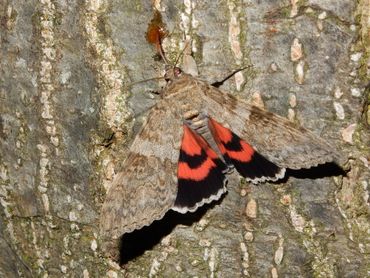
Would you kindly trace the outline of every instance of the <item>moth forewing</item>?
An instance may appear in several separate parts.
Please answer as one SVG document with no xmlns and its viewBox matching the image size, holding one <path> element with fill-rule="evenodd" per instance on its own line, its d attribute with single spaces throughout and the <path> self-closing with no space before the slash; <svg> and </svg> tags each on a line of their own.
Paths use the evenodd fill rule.
<svg viewBox="0 0 370 278">
<path fill-rule="evenodd" d="M 209 85 L 205 84 L 204 89 L 199 92 L 204 100 L 208 112 L 212 115 L 219 115 L 217 119 L 223 124 L 230 127 L 231 130 L 254 147 L 263 155 L 280 167 L 294 169 L 309 168 L 329 162 L 337 162 L 342 165 L 343 160 L 336 150 L 322 139 L 306 129 L 295 125 L 287 119 L 249 104 L 244 99 L 239 99 L 228 93 L 219 90 Z"/>
<path fill-rule="evenodd" d="M 179 143 L 181 139 L 181 130 L 177 127 L 181 125 L 181 119 L 177 118 L 164 100 L 160 100 L 152 109 L 148 116 L 148 120 L 141 130 L 135 138 L 130 148 L 130 152 L 126 160 L 123 165 L 122 172 L 117 174 L 108 192 L 102 208 L 100 220 L 100 226 L 101 234 L 106 238 L 117 238 L 124 234 L 151 224 L 154 220 L 161 219 L 168 210 L 173 206 L 177 193 L 176 178 Z"/>
</svg>

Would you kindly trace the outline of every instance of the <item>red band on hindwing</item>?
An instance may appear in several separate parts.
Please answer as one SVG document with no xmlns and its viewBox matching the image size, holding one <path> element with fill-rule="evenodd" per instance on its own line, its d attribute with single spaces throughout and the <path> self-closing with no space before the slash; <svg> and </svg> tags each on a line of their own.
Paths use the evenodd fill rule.
<svg viewBox="0 0 370 278">
<path fill-rule="evenodd" d="M 186 125 L 183 126 L 184 132 L 181 146 L 181 150 L 187 154 L 190 155 L 200 155 L 202 149 L 199 143 L 198 142 L 197 138 L 193 131 Z"/>
<path fill-rule="evenodd" d="M 228 155 L 231 159 L 235 159 L 243 162 L 247 162 L 251 161 L 252 157 L 254 153 L 254 149 L 247 143 L 243 141 L 240 141 L 240 144 L 242 148 L 242 151 L 228 151 Z"/>
<path fill-rule="evenodd" d="M 261 155 L 254 150 L 253 147 L 239 137 L 230 130 L 226 128 L 216 121 L 209 117 L 208 122 L 208 126 L 219 149 L 227 162 L 232 164 L 242 176 L 251 179 L 252 181 L 265 180 L 275 180 L 282 177 L 284 171 Z"/>
<path fill-rule="evenodd" d="M 207 157 L 205 161 L 198 167 L 194 169 L 190 167 L 188 163 L 186 162 L 179 162 L 178 167 L 178 178 L 185 179 L 193 180 L 196 181 L 200 181 L 206 178 L 208 175 L 211 169 L 216 167 L 216 165 L 213 161 L 213 160 L 208 157 Z"/>
<path fill-rule="evenodd" d="M 234 159 L 243 162 L 248 162 L 251 160 L 254 153 L 254 149 L 247 143 L 239 138 L 228 129 L 224 127 L 219 123 L 211 118 L 209 118 L 209 127 L 218 146 L 220 150 L 223 155 L 227 154 L 230 159 Z"/>
<path fill-rule="evenodd" d="M 184 213 L 188 211 L 193 211 L 198 207 L 204 204 L 220 198 L 222 193 L 225 192 L 224 184 L 225 178 L 224 171 L 227 167 L 217 155 L 202 136 L 193 131 L 191 128 L 184 124 L 183 129 L 184 131 L 181 146 L 179 159 L 177 177 L 178 175 L 178 191 L 173 210 Z"/>
<path fill-rule="evenodd" d="M 192 130 L 186 125 L 183 126 L 184 132 L 181 146 L 181 150 L 186 153 L 186 154 L 191 156 L 194 155 L 200 155 L 202 150 L 204 150 L 210 158 L 218 158 L 218 157 L 215 151 L 211 149 L 207 142 L 204 139 L 204 138 L 199 135 Z"/>
</svg>

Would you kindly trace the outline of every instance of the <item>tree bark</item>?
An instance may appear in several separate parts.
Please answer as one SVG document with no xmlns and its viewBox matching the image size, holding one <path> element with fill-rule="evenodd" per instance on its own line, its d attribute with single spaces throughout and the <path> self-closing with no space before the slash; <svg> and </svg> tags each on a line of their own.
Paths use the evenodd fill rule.
<svg viewBox="0 0 370 278">
<path fill-rule="evenodd" d="M 370 5 L 368 0 L 241 1 L 74 1 L 46 0 L 34 1 L 0 0 L 0 106 L 1 110 L 0 131 L 1 145 L 0 168 L 0 276 L 5 277 L 255 277 L 364 277 L 369 275 L 369 181 L 370 133 L 369 90 L 366 86 L 370 76 Z M 164 63 L 155 59 L 155 49 L 145 41 L 145 31 L 155 8 L 160 11 L 170 33 L 164 42 L 165 53 L 173 62 L 181 51 L 185 37 L 192 40 L 193 57 L 197 63 L 201 78 L 211 83 L 222 79 L 232 71 L 249 64 L 253 67 L 239 73 L 220 88 L 232 92 L 304 126 L 334 145 L 349 159 L 347 166 L 349 171 L 340 176 L 335 168 L 325 167 L 291 174 L 284 182 L 254 186 L 232 175 L 228 193 L 221 201 L 184 216 L 171 212 L 149 227 L 122 237 L 121 267 L 101 253 L 98 224 L 99 211 L 106 192 L 115 174 L 119 171 L 131 141 L 141 125 L 142 119 L 156 100 L 149 91 L 158 91 L 164 83 L 152 81 L 129 87 L 131 82 L 161 76 Z"/>
</svg>

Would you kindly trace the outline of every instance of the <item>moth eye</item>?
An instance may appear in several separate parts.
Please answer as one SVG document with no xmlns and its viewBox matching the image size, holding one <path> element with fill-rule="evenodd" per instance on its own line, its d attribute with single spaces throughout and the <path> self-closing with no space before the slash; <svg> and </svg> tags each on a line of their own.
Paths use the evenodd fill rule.
<svg viewBox="0 0 370 278">
<path fill-rule="evenodd" d="M 182 70 L 180 68 L 176 67 L 174 69 L 174 75 L 175 77 L 179 77 L 182 73 Z"/>
</svg>

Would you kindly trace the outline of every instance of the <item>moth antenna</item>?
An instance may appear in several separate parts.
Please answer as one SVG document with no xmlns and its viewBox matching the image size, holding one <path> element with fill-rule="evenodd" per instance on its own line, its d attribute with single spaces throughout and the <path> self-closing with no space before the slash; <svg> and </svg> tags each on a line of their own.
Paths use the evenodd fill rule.
<svg viewBox="0 0 370 278">
<path fill-rule="evenodd" d="M 162 46 L 162 42 L 160 40 L 159 44 L 158 51 L 165 64 L 165 65 L 169 65 L 168 61 L 165 56 L 163 52 Z"/>
<path fill-rule="evenodd" d="M 187 40 L 184 47 L 180 53 L 179 54 L 175 61 L 174 66 L 175 68 L 177 65 L 179 60 L 183 55 L 188 46 L 189 46 L 190 42 L 191 41 Z"/>
<path fill-rule="evenodd" d="M 130 83 L 127 86 L 129 87 L 142 83 L 150 81 L 165 79 L 165 77 L 153 77 L 155 78 L 151 78 L 138 81 Z"/>
</svg>

